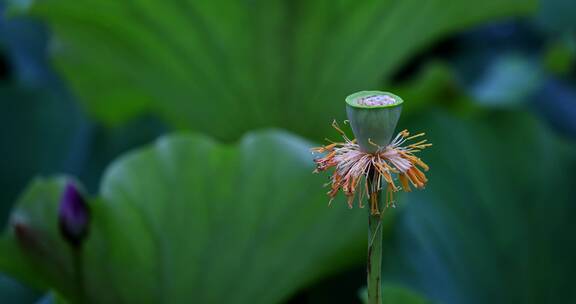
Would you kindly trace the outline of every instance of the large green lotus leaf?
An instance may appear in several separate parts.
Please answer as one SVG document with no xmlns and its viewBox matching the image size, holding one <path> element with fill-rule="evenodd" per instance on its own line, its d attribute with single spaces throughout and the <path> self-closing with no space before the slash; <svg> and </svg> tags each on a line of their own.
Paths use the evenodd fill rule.
<svg viewBox="0 0 576 304">
<path fill-rule="evenodd" d="M 406 203 L 398 214 L 395 239 L 389 244 L 385 276 L 403 281 L 439 303 L 572 303 L 576 302 L 576 290 L 572 287 L 576 266 L 576 222 L 572 219 L 576 213 L 576 145 L 558 137 L 528 115 L 506 112 L 490 112 L 490 116 L 481 117 L 473 122 L 459 120 L 446 115 L 428 115 L 420 118 L 417 129 L 426 129 L 434 146 L 426 152 L 425 158 L 431 167 L 429 184 L 426 190 L 406 197 Z"/>
<path fill-rule="evenodd" d="M 110 123 L 120 122 L 146 111 L 155 111 L 178 127 L 190 128 L 224 139 L 235 139 L 248 130 L 264 126 L 282 127 L 318 139 L 324 138 L 329 126 L 317 122 L 343 118 L 341 102 L 344 96 L 358 90 L 381 87 L 404 62 L 440 37 L 493 18 L 523 15 L 534 11 L 536 0 L 488 0 L 475 2 L 446 0 L 337 0 L 265 0 L 249 1 L 227 0 L 132 0 L 128 1 L 98 0 L 69 1 L 61 0 L 26 1 L 27 11 L 47 22 L 53 31 L 54 38 L 52 50 L 56 66 L 91 113 Z"/>
<path fill-rule="evenodd" d="M 340 270 L 362 261 L 364 255 L 366 210 L 349 210 L 343 201 L 337 201 L 329 208 L 322 184 L 326 178 L 312 173 L 310 143 L 278 131 L 266 131 L 247 135 L 237 146 L 222 145 L 202 136 L 184 134 L 165 137 L 153 145 L 128 154 L 111 165 L 102 182 L 99 197 L 90 200 L 93 220 L 89 238 L 83 249 L 84 294 L 79 302 L 110 303 L 277 303 L 324 275 Z M 21 198 L 11 218 L 11 224 L 0 246 L 0 268 L 35 285 L 52 288 L 69 299 L 78 300 L 78 273 L 74 265 L 73 253 L 60 237 L 57 228 L 57 206 L 66 178 L 40 179 L 33 183 Z"/>
<path fill-rule="evenodd" d="M 381 304 L 431 304 L 431 302 L 424 298 L 420 295 L 416 293 L 412 290 L 408 289 L 403 286 L 384 282 L 382 289 L 382 295 Z M 364 288 L 360 291 L 359 296 L 363 304 L 368 304 L 368 295 L 367 288 Z"/>
<path fill-rule="evenodd" d="M 0 153 L 2 157 L 0 161 L 0 189 L 0 225 L 4 226 L 6 217 L 20 189 L 25 186 L 31 176 L 38 173 L 45 174 L 54 172 L 68 167 L 72 138 L 75 132 L 80 126 L 72 105 L 61 99 L 56 98 L 49 91 L 31 90 L 0 83 L 0 93 L 3 109 L 0 113 L 0 121 L 3 125 L 0 129 Z"/>
</svg>

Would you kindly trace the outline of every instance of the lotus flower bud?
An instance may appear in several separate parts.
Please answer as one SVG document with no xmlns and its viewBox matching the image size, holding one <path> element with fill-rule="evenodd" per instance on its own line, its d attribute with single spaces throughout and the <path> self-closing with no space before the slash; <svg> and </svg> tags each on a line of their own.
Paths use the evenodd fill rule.
<svg viewBox="0 0 576 304">
<path fill-rule="evenodd" d="M 361 150 L 367 153 L 374 153 L 380 148 L 386 147 L 391 141 L 398 121 L 401 113 L 403 100 L 399 97 L 390 93 L 378 91 L 361 91 L 350 95 L 346 99 L 347 107 L 346 105 L 348 119 Z"/>
<path fill-rule="evenodd" d="M 85 199 L 74 184 L 68 181 L 61 198 L 59 210 L 59 225 L 60 231 L 64 239 L 74 247 L 79 247 L 87 236 L 90 222 L 90 211 Z"/>
</svg>

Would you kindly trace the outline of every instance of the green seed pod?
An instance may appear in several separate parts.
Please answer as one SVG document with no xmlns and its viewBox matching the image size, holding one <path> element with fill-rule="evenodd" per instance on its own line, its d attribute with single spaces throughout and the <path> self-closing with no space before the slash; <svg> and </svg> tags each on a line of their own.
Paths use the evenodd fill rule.
<svg viewBox="0 0 576 304">
<path fill-rule="evenodd" d="M 369 153 L 373 153 L 377 151 L 379 147 L 384 147 L 388 145 L 392 139 L 398 121 L 401 113 L 403 100 L 399 97 L 391 93 L 378 91 L 362 91 L 349 95 L 346 99 L 347 107 L 347 115 L 351 125 L 354 134 L 362 151 Z"/>
</svg>

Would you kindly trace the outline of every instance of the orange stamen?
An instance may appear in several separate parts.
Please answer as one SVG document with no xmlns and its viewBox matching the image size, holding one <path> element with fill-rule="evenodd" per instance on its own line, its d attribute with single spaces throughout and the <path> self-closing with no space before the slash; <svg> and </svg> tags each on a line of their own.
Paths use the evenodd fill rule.
<svg viewBox="0 0 576 304">
<path fill-rule="evenodd" d="M 411 192 L 411 189 L 409 184 L 407 180 L 407 178 L 405 174 L 400 174 L 399 176 L 400 182 L 401 180 L 402 187 L 405 192 Z"/>
</svg>

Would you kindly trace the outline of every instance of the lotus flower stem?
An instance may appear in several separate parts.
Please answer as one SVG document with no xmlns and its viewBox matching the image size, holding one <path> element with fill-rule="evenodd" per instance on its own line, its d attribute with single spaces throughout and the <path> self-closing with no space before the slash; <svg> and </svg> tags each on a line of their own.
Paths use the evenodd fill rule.
<svg viewBox="0 0 576 304">
<path fill-rule="evenodd" d="M 85 280 L 84 276 L 83 257 L 83 252 L 81 248 L 74 248 L 72 252 L 73 256 L 74 269 L 74 273 L 76 284 L 76 293 L 78 303 L 86 303 L 87 299 L 85 292 Z"/>
<path fill-rule="evenodd" d="M 382 267 L 382 256 L 383 234 L 382 222 L 384 212 L 383 203 L 381 197 L 382 191 L 378 190 L 372 194 L 369 200 L 375 200 L 375 202 L 370 201 L 370 205 L 376 204 L 378 206 L 378 210 L 383 210 L 378 214 L 374 214 L 369 211 L 368 216 L 368 245 L 367 268 L 367 277 L 368 299 L 368 304 L 381 304 L 382 302 L 381 279 Z"/>
</svg>

